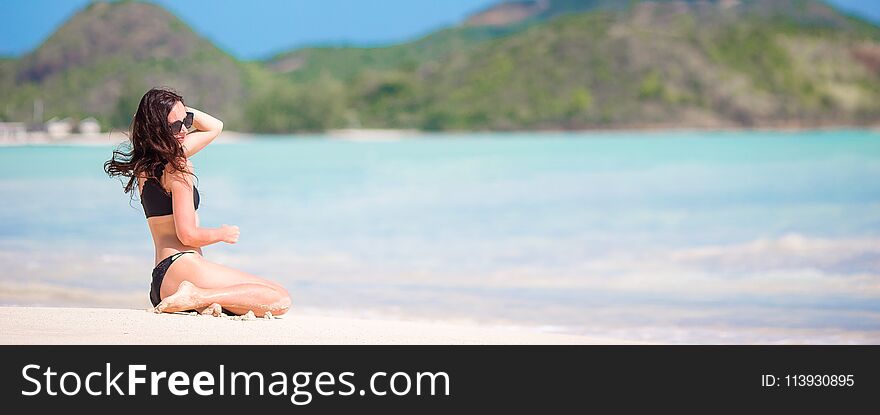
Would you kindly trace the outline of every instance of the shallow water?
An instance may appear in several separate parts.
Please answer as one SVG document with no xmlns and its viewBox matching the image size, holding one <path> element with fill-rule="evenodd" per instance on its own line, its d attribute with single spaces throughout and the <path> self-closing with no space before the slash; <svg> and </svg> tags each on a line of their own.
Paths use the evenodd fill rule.
<svg viewBox="0 0 880 415">
<path fill-rule="evenodd" d="M 194 158 L 201 200 L 201 225 L 239 224 L 242 232 L 239 244 L 205 246 L 206 258 L 283 282 L 300 310 L 333 314 L 482 321 L 486 323 L 536 326 L 546 330 L 669 343 L 880 343 L 880 133 L 863 130 L 789 133 L 733 132 L 430 135 L 406 140 L 345 141 L 310 137 L 264 137 L 232 143 L 216 142 Z M 112 146 L 0 146 L 0 304 L 67 305 L 145 307 L 154 250 L 139 202 L 122 193 L 120 181 L 107 178 L 101 168 Z"/>
</svg>

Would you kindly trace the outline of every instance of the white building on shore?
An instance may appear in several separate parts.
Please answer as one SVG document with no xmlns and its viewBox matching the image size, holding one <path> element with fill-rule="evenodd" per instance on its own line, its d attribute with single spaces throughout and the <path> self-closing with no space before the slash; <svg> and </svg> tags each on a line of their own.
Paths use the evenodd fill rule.
<svg viewBox="0 0 880 415">
<path fill-rule="evenodd" d="M 91 134 L 89 135 L 99 134 L 101 130 L 100 125 L 96 119 L 92 117 L 89 117 L 82 120 L 78 123 L 77 129 L 80 134 Z"/>
<path fill-rule="evenodd" d="M 0 142 L 23 142 L 27 140 L 27 127 L 25 123 L 19 122 L 0 122 Z"/>
<path fill-rule="evenodd" d="M 78 120 L 68 117 L 62 118 L 54 117 L 44 123 L 38 122 L 30 124 L 23 122 L 0 122 L 0 144 L 25 144 L 83 140 L 93 140 L 101 136 L 101 125 L 93 116 Z"/>
<path fill-rule="evenodd" d="M 46 131 L 51 139 L 58 139 L 66 137 L 72 133 L 74 125 L 73 120 L 68 117 L 63 119 L 59 119 L 54 117 L 45 123 Z"/>
</svg>

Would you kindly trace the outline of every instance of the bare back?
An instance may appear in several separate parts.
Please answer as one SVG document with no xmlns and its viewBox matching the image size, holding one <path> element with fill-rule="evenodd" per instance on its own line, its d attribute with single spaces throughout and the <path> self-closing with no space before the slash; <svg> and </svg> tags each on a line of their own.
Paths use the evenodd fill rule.
<svg viewBox="0 0 880 415">
<path fill-rule="evenodd" d="M 158 264 L 163 259 L 178 252 L 192 250 L 197 252 L 202 256 L 202 251 L 200 247 L 187 246 L 180 241 L 177 235 L 173 214 L 159 216 L 153 216 L 146 219 L 154 242 L 155 250 L 155 257 L 154 264 Z M 170 194 L 169 187 L 165 179 L 169 176 L 170 169 L 166 167 L 165 174 L 163 174 L 159 181 L 164 191 Z M 138 187 L 140 193 L 146 181 L 145 177 L 138 177 Z M 199 220 L 196 212 L 196 226 L 198 226 Z"/>
</svg>

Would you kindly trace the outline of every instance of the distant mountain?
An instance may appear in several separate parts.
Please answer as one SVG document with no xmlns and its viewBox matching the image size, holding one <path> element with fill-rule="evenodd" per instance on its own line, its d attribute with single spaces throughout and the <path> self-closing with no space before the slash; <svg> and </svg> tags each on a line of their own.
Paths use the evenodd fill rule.
<svg viewBox="0 0 880 415">
<path fill-rule="evenodd" d="M 299 58 L 298 66 L 286 68 L 291 80 L 309 83 L 319 74 L 342 81 L 348 93 L 349 122 L 362 126 L 440 129 L 491 129 L 665 127 L 811 126 L 833 124 L 868 124 L 880 122 L 880 28 L 868 22 L 842 14 L 825 3 L 809 0 L 754 0 L 628 1 L 551 0 L 504 2 L 471 16 L 464 25 L 429 35 L 412 43 L 383 48 L 313 49 L 289 54 Z"/>
<path fill-rule="evenodd" d="M 127 124 L 140 96 L 149 86 L 165 84 L 178 88 L 191 103 L 217 114 L 230 129 L 277 133 L 351 127 L 491 130 L 583 128 L 816 126 L 880 124 L 880 26 L 845 14 L 822 2 L 813 0 L 538 0 L 501 3 L 473 14 L 459 25 L 434 32 L 412 42 L 384 47 L 305 48 L 278 55 L 264 62 L 239 62 L 214 46 L 159 6 L 133 2 L 93 4 L 76 15 L 36 50 L 19 60 L 0 59 L 0 120 L 30 120 L 35 98 L 43 100 L 46 116 L 93 116 L 118 128 Z"/>
<path fill-rule="evenodd" d="M 428 128 L 496 129 L 616 127 L 625 126 L 731 126 L 857 124 L 880 122 L 880 72 L 876 71 L 880 53 L 880 27 L 842 14 L 822 2 L 802 0 L 770 0 L 762 1 L 634 1 L 624 12 L 595 5 L 592 12 L 567 14 L 462 53 L 455 53 L 421 67 L 411 82 L 424 87 L 396 106 L 382 109 L 404 120 L 408 108 L 419 108 L 421 126 Z"/>
<path fill-rule="evenodd" d="M 170 85 L 183 93 L 189 104 L 198 105 L 208 110 L 228 114 L 232 125 L 239 123 L 241 110 L 236 108 L 247 96 L 247 69 L 233 58 L 196 34 L 175 16 L 161 7 L 147 3 L 121 2 L 117 3 L 94 3 L 73 16 L 38 48 L 4 69 L 5 77 L 0 79 L 0 87 L 7 109 L 5 118 L 30 120 L 34 100 L 42 99 L 46 118 L 54 116 L 95 116 L 105 125 L 125 126 L 129 121 L 142 94 L 150 87 L 156 85 Z"/>
</svg>

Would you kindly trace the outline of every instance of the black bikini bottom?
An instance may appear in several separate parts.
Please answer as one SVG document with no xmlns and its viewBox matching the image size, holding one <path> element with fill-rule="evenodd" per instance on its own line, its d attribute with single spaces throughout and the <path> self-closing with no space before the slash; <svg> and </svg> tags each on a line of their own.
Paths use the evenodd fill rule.
<svg viewBox="0 0 880 415">
<path fill-rule="evenodd" d="M 182 251 L 167 257 L 160 262 L 152 271 L 152 280 L 150 294 L 150 300 L 154 307 L 158 305 L 161 301 L 160 294 L 160 289 L 166 273 L 168 269 L 174 261 L 182 255 L 188 253 L 194 253 L 197 251 Z"/>
</svg>

